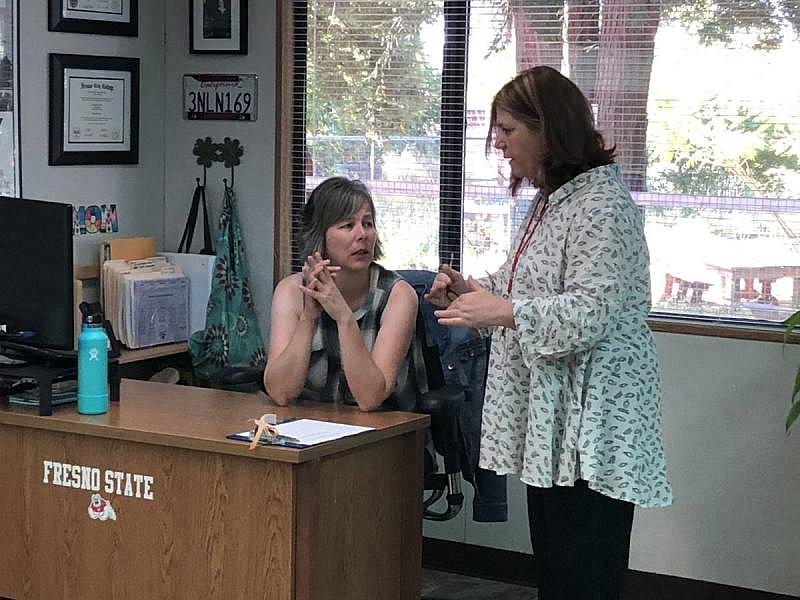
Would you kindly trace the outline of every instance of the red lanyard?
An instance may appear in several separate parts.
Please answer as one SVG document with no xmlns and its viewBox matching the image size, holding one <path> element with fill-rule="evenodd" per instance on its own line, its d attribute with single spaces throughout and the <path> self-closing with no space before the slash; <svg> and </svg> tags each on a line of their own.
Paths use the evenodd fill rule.
<svg viewBox="0 0 800 600">
<path fill-rule="evenodd" d="M 543 219 L 546 208 L 546 204 L 543 203 L 541 210 L 538 211 L 538 206 L 535 206 L 531 213 L 531 217 L 526 225 L 525 231 L 516 250 L 512 261 L 510 273 L 507 286 L 507 293 L 511 294 L 513 286 L 514 278 L 520 257 L 525 252 L 536 229 L 539 224 Z M 537 218 L 537 212 L 539 213 Z"/>
</svg>

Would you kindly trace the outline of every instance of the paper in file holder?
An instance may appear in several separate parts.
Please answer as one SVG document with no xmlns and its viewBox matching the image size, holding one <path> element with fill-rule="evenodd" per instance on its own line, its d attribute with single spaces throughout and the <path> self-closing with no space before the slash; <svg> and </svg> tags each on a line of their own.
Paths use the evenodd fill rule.
<svg viewBox="0 0 800 600">
<path fill-rule="evenodd" d="M 179 267 L 189 279 L 189 334 L 205 329 L 207 306 L 210 295 L 216 256 L 211 255 L 184 253 L 160 252 L 159 256 L 165 256 L 170 263 Z"/>
<path fill-rule="evenodd" d="M 108 260 L 103 265 L 103 281 L 106 318 L 110 320 L 120 342 L 128 348 L 138 348 L 188 340 L 189 331 L 189 280 L 178 267 L 169 264 L 165 257 L 153 257 L 147 259 L 130 261 L 122 260 Z"/>
</svg>

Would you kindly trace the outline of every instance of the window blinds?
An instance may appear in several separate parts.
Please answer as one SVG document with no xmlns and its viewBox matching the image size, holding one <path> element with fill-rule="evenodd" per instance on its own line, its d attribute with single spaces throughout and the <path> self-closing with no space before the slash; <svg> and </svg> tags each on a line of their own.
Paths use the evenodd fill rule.
<svg viewBox="0 0 800 600">
<path fill-rule="evenodd" d="M 492 93 L 522 69 L 539 64 L 553 65 L 572 78 L 592 102 L 599 129 L 617 148 L 617 159 L 635 201 L 642 207 L 651 255 L 654 310 L 665 314 L 726 320 L 777 321 L 800 305 L 800 157 L 800 80 L 792 76 L 798 52 L 798 0 L 722 0 L 687 3 L 647 0 L 594 0 L 352 1 L 314 0 L 295 3 L 293 104 L 292 195 L 295 218 L 312 187 L 329 175 L 360 177 L 373 190 L 388 267 L 431 268 L 447 260 L 480 277 L 503 261 L 535 190 L 527 189 L 517 198 L 509 197 L 507 167 L 500 156 L 483 154 Z"/>
<path fill-rule="evenodd" d="M 299 66 L 294 78 L 295 96 L 292 121 L 297 135 L 303 127 L 302 150 L 293 151 L 292 197 L 296 224 L 308 193 L 323 179 L 337 174 L 361 179 L 371 188 L 376 206 L 378 231 L 387 257 L 382 261 L 387 267 L 436 268 L 442 258 L 453 256 L 457 264 L 460 256 L 463 113 L 466 4 L 424 0 L 375 2 L 371 0 L 343 2 L 319 0 L 295 3 L 295 65 Z M 444 22 L 448 23 L 448 36 L 444 36 Z M 301 258 L 295 256 L 295 268 Z"/>
</svg>

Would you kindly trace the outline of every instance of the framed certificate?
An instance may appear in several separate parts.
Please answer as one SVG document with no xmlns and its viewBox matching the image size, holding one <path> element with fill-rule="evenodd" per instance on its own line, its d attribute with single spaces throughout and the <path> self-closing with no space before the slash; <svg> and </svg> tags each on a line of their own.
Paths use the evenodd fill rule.
<svg viewBox="0 0 800 600">
<path fill-rule="evenodd" d="M 138 0 L 49 0 L 49 9 L 48 30 L 62 32 L 138 36 Z"/>
<path fill-rule="evenodd" d="M 50 98 L 49 149 L 49 165 L 110 164 L 138 164 L 139 120 L 139 59 L 133 58 L 56 54 L 49 54 Z"/>
<path fill-rule="evenodd" d="M 189 0 L 190 54 L 247 54 L 248 31 L 247 0 Z"/>
</svg>

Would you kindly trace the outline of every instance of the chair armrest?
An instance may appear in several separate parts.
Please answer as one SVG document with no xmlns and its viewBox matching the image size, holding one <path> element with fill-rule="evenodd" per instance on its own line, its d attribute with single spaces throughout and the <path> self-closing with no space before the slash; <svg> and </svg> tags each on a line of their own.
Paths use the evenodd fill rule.
<svg viewBox="0 0 800 600">
<path fill-rule="evenodd" d="M 260 389 L 266 393 L 263 380 L 263 369 L 254 367 L 226 367 L 221 374 L 221 383 L 225 386 L 237 386 L 250 384 L 255 385 Z"/>
<path fill-rule="evenodd" d="M 452 474 L 460 471 L 461 441 L 459 422 L 458 418 L 461 405 L 464 401 L 464 390 L 458 386 L 452 385 L 447 385 L 442 388 L 430 391 L 423 395 L 420 399 L 417 412 L 431 415 L 431 431 L 433 443 L 437 453 L 443 456 L 446 474 Z"/>
<path fill-rule="evenodd" d="M 441 388 L 427 392 L 420 397 L 417 410 L 415 412 L 426 414 L 433 416 L 443 415 L 455 410 L 457 413 L 458 404 L 463 398 L 464 393 L 463 389 L 455 385 L 450 384 Z"/>
</svg>

